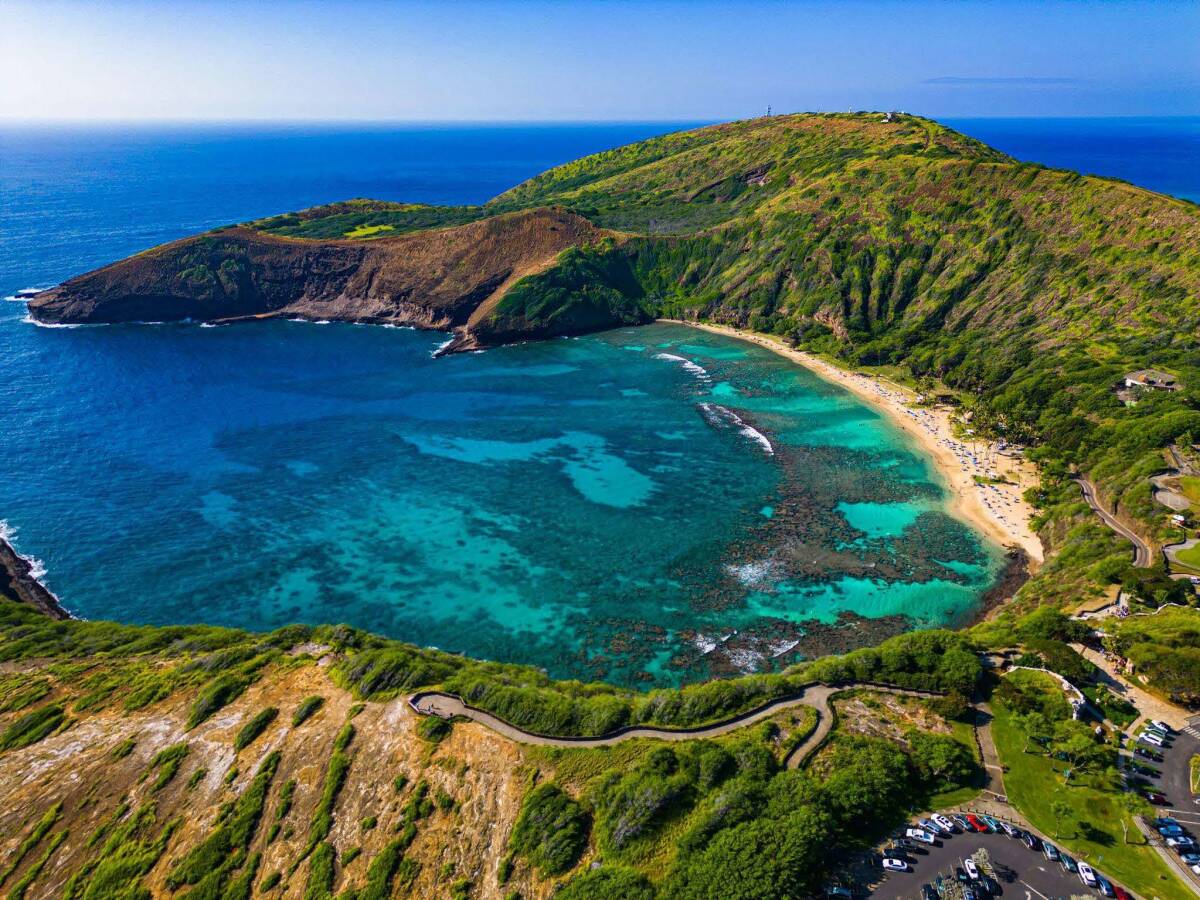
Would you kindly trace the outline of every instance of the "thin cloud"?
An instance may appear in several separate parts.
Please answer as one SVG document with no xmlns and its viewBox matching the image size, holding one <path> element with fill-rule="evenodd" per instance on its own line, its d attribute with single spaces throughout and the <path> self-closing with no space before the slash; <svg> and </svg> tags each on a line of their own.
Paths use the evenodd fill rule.
<svg viewBox="0 0 1200 900">
<path fill-rule="evenodd" d="M 974 77 L 940 76 L 924 80 L 923 84 L 944 85 L 1067 85 L 1080 83 L 1081 79 L 1066 77 L 1046 77 L 1026 76 L 1004 77 Z"/>
</svg>

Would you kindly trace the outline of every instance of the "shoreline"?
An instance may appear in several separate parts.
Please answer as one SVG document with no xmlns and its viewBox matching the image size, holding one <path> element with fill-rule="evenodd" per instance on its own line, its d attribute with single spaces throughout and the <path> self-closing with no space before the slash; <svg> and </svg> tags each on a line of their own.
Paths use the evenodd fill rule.
<svg viewBox="0 0 1200 900">
<path fill-rule="evenodd" d="M 17 552 L 7 539 L 0 537 L 0 595 L 11 595 L 18 601 L 31 606 L 51 619 L 64 620 L 73 618 L 69 612 L 63 607 L 56 596 L 43 585 L 33 574 L 33 565 L 31 561 Z"/>
<path fill-rule="evenodd" d="M 916 441 L 939 472 L 947 489 L 947 508 L 951 515 L 967 522 L 1008 553 L 1020 551 L 1032 572 L 1044 561 L 1044 549 L 1029 525 L 1034 510 L 1021 496 L 1026 488 L 1038 484 L 1034 467 L 1025 460 L 980 449 L 954 436 L 950 410 L 940 407 L 917 407 L 914 392 L 891 382 L 843 369 L 809 353 L 791 348 L 778 339 L 728 326 L 665 318 L 657 321 L 679 324 L 753 343 L 784 357 L 857 396 Z M 981 485 L 975 477 L 1002 477 L 1006 483 Z"/>
</svg>

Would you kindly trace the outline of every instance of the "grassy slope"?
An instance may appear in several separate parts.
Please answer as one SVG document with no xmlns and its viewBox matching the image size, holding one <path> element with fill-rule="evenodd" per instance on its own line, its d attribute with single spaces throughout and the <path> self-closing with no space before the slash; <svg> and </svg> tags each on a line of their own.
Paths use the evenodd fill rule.
<svg viewBox="0 0 1200 900">
<path fill-rule="evenodd" d="M 1039 830 L 1052 837 L 1078 857 L 1093 864 L 1140 895 L 1182 899 L 1192 895 L 1145 842 L 1127 813 L 1118 806 L 1111 791 L 1094 786 L 1093 782 L 1106 776 L 1076 778 L 1068 787 L 1059 773 L 1065 765 L 1041 753 L 1025 752 L 1026 739 L 1013 717 L 1012 711 L 1002 702 L 996 702 L 994 708 L 993 734 L 998 750 L 1006 766 L 1004 781 L 1009 798 Z M 1049 677 L 1030 672 L 1018 672 L 1008 677 L 1024 679 L 1040 686 L 1061 700 L 1061 690 Z M 1057 823 L 1049 805 L 1055 798 L 1066 801 L 1072 811 Z M 1126 843 L 1121 821 L 1126 823 L 1131 843 Z M 1061 702 L 1062 717 L 1069 716 L 1066 700 Z"/>
</svg>

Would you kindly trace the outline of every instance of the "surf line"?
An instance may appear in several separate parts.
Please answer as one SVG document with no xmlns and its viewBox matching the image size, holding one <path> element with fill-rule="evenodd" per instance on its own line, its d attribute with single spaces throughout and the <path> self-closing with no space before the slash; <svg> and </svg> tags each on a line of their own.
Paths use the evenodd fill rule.
<svg viewBox="0 0 1200 900">
<path fill-rule="evenodd" d="M 734 412 L 720 405 L 701 401 L 698 406 L 706 420 L 713 426 L 718 427 L 725 423 L 729 424 L 738 429 L 739 433 L 755 442 L 769 455 L 774 455 L 774 449 L 768 438 L 761 432 L 747 423 Z"/>
</svg>

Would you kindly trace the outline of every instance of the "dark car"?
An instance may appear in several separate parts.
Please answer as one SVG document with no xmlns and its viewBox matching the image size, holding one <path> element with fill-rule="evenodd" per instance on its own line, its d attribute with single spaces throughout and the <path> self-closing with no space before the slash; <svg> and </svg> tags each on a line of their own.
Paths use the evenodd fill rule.
<svg viewBox="0 0 1200 900">
<path fill-rule="evenodd" d="M 1155 805 L 1164 806 L 1168 805 L 1168 801 L 1165 795 L 1154 791 L 1147 790 L 1143 792 L 1146 800 Z"/>
<path fill-rule="evenodd" d="M 938 895 L 935 889 L 929 884 L 923 884 L 921 890 L 922 900 L 938 900 Z"/>
<path fill-rule="evenodd" d="M 1022 836 L 1022 840 L 1028 848 L 1035 851 L 1039 850 L 1041 844 L 1040 840 L 1029 832 L 1025 832 Z"/>
<path fill-rule="evenodd" d="M 1142 758 L 1150 760 L 1159 763 L 1163 761 L 1162 755 L 1145 747 L 1138 746 L 1133 749 L 1134 754 Z"/>
</svg>

